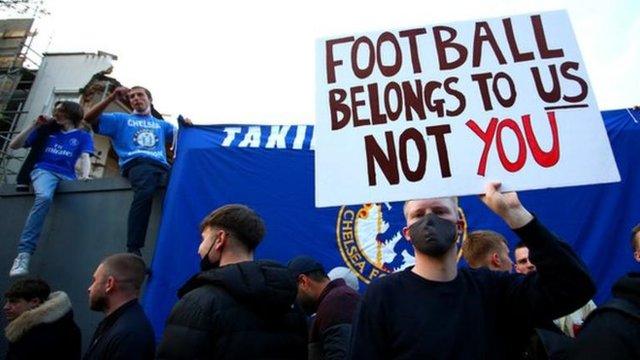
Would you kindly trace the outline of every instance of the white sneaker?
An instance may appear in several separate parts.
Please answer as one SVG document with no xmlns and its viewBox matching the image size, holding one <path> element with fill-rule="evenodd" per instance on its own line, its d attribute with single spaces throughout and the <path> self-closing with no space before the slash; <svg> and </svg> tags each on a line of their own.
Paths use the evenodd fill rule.
<svg viewBox="0 0 640 360">
<path fill-rule="evenodd" d="M 22 252 L 18 254 L 14 261 L 9 275 L 12 277 L 17 276 L 27 275 L 29 272 L 28 268 L 31 254 Z"/>
</svg>

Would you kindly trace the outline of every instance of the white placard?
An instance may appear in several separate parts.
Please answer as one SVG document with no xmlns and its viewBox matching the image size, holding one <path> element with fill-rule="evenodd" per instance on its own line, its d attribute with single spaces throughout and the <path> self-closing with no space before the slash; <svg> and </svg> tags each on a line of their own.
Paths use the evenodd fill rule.
<svg viewBox="0 0 640 360">
<path fill-rule="evenodd" d="M 536 14 L 360 34 L 318 40 L 316 44 L 316 131 L 315 169 L 316 203 L 318 207 L 481 193 L 487 180 L 502 180 L 504 190 L 521 190 L 615 182 L 620 178 L 592 88 L 566 12 L 555 11 Z"/>
</svg>

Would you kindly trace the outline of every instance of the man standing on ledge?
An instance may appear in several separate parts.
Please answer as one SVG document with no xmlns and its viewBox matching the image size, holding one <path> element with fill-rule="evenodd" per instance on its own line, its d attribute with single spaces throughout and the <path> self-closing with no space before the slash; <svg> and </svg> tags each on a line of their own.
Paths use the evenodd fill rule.
<svg viewBox="0 0 640 360">
<path fill-rule="evenodd" d="M 503 219 L 529 247 L 532 260 L 538 265 L 538 271 L 526 276 L 482 269 L 457 268 L 456 241 L 462 234 L 464 224 L 457 213 L 457 198 L 444 198 L 413 200 L 405 203 L 404 212 L 407 224 L 403 231 L 415 250 L 415 267 L 377 279 L 368 287 L 354 324 L 350 359 L 511 359 L 517 357 L 517 352 L 527 340 L 529 330 L 539 323 L 546 322 L 572 311 L 588 301 L 595 291 L 595 287 L 583 264 L 566 243 L 560 241 L 523 207 L 515 193 L 499 193 L 500 183 L 489 183 L 482 200 L 489 208 Z"/>
<path fill-rule="evenodd" d="M 154 195 L 168 172 L 169 167 L 165 150 L 165 144 L 172 142 L 175 129 L 171 124 L 151 115 L 152 97 L 150 91 L 137 85 L 130 89 L 123 87 L 119 87 L 102 101 L 97 104 L 86 113 L 84 120 L 92 124 L 97 133 L 111 138 L 113 147 L 119 158 L 119 164 L 123 176 L 129 180 L 134 193 L 128 219 L 127 247 L 129 252 L 141 256 L 140 250 L 144 244 Z M 134 113 L 103 113 L 110 103 L 118 98 L 126 96 Z"/>
</svg>

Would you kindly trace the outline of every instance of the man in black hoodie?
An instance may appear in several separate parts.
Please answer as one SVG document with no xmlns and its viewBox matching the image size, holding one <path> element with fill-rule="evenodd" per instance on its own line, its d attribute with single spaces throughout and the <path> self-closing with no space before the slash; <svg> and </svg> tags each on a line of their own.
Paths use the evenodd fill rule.
<svg viewBox="0 0 640 360">
<path fill-rule="evenodd" d="M 569 359 L 640 359 L 640 272 L 630 272 L 618 280 L 612 287 L 612 299 L 591 313 L 584 323 L 581 331 L 579 332 L 573 347 L 569 351 Z M 640 263 L 640 223 L 632 229 L 631 244 L 635 260 Z"/>
<path fill-rule="evenodd" d="M 201 258 L 201 272 L 192 277 L 178 292 L 180 299 L 170 314 L 157 355 L 157 359 L 303 359 L 307 357 L 306 343 L 307 335 L 304 315 L 292 306 L 296 298 L 297 286 L 287 267 L 271 261 L 253 261 L 253 255 L 265 232 L 263 221 L 254 211 L 244 205 L 226 205 L 214 211 L 205 218 L 201 224 L 202 242 L 198 251 Z"/>
<path fill-rule="evenodd" d="M 14 283 L 5 294 L 6 302 L 3 308 L 5 316 L 10 322 L 4 330 L 9 343 L 6 359 L 10 360 L 27 359 L 80 359 L 81 339 L 80 331 L 73 319 L 73 313 L 70 300 L 66 293 L 59 291 L 51 293 L 49 285 L 41 279 L 23 279 Z"/>
</svg>

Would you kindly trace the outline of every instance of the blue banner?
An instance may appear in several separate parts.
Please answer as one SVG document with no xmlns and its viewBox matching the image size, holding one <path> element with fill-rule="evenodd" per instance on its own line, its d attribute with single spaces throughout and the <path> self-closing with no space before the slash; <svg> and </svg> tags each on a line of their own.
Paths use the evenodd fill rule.
<svg viewBox="0 0 640 360">
<path fill-rule="evenodd" d="M 199 222 L 210 212 L 223 204 L 239 203 L 248 205 L 265 219 L 267 234 L 257 250 L 256 257 L 272 259 L 285 263 L 294 256 L 302 254 L 311 255 L 323 263 L 328 271 L 335 267 L 349 267 L 364 284 L 386 273 L 404 268 L 413 262 L 412 246 L 400 235 L 404 222 L 401 203 L 368 204 L 320 209 L 314 207 L 313 126 L 243 126 L 221 125 L 182 127 L 179 134 L 176 159 L 166 194 L 162 219 L 152 266 L 153 275 L 147 286 L 143 304 L 159 337 L 162 333 L 167 316 L 177 299 L 176 290 L 192 275 L 198 271 L 199 258 L 196 252 L 200 242 Z M 621 183 L 521 192 L 520 197 L 524 205 L 538 216 L 544 224 L 573 246 L 588 266 L 598 286 L 597 304 L 608 298 L 611 285 L 621 275 L 639 266 L 633 260 L 630 244 L 630 229 L 640 221 L 640 175 L 637 158 L 640 153 L 640 111 L 626 110 L 603 111 L 603 117 L 622 179 Z M 504 223 L 475 197 L 463 197 L 459 202 L 466 216 L 469 230 L 491 229 L 506 235 L 512 248 L 518 240 Z M 338 173 L 326 176 L 342 176 Z"/>
</svg>

